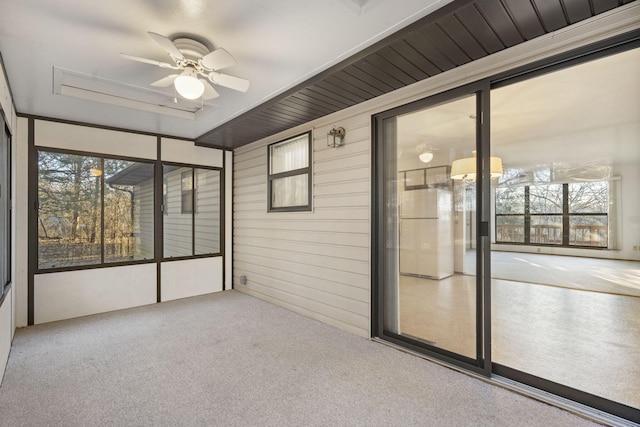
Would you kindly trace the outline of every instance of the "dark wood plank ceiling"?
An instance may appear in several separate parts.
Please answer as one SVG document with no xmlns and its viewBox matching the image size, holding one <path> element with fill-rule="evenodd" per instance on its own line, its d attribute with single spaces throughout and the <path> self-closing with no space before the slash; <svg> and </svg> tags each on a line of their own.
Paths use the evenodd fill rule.
<svg viewBox="0 0 640 427">
<path fill-rule="evenodd" d="M 634 0 L 455 0 L 443 8 L 276 97 L 197 138 L 196 144 L 211 147 L 233 149 L 392 91 L 545 34 L 559 29 L 628 3 Z"/>
</svg>

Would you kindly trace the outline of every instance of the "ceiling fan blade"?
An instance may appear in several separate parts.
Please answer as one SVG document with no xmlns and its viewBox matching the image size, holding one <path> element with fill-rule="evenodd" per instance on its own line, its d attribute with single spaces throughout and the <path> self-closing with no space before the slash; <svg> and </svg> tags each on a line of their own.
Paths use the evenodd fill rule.
<svg viewBox="0 0 640 427">
<path fill-rule="evenodd" d="M 225 68 L 236 64 L 236 62 L 232 55 L 228 53 L 225 49 L 219 48 L 201 58 L 201 65 L 205 68 L 211 70 L 217 70 Z"/>
<path fill-rule="evenodd" d="M 214 71 L 209 73 L 209 80 L 213 83 L 239 91 L 244 92 L 248 90 L 250 83 L 248 80 L 224 74 L 218 73 Z"/>
<path fill-rule="evenodd" d="M 181 60 L 185 59 L 183 55 L 176 47 L 170 39 L 162 35 L 152 32 L 148 32 L 149 36 L 152 37 L 157 44 L 173 57 Z"/>
<path fill-rule="evenodd" d="M 207 100 L 215 98 L 219 96 L 219 94 L 218 93 L 208 81 L 204 79 L 200 79 L 200 81 L 204 84 L 205 90 L 203 96 L 204 99 Z"/>
<path fill-rule="evenodd" d="M 167 76 L 152 83 L 151 82 L 151 86 L 162 87 L 166 87 L 170 86 L 179 75 L 180 74 L 172 74 Z"/>
<path fill-rule="evenodd" d="M 123 58 L 144 63 L 150 64 L 158 66 L 162 68 L 178 69 L 180 68 L 176 66 L 168 63 L 140 57 L 130 55 L 122 53 L 119 54 L 123 57 Z"/>
</svg>

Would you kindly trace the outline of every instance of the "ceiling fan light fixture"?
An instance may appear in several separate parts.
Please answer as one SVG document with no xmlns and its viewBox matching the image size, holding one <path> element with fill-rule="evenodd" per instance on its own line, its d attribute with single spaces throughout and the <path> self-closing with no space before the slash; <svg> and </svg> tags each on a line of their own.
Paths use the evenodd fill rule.
<svg viewBox="0 0 640 427">
<path fill-rule="evenodd" d="M 435 155 L 431 152 L 426 150 L 419 154 L 419 160 L 424 163 L 430 163 L 434 156 Z"/>
<path fill-rule="evenodd" d="M 183 97 L 187 99 L 193 100 L 201 97 L 205 90 L 204 84 L 198 79 L 196 70 L 190 67 L 186 67 L 180 76 L 176 77 L 174 81 L 174 85 L 177 92 Z"/>
</svg>

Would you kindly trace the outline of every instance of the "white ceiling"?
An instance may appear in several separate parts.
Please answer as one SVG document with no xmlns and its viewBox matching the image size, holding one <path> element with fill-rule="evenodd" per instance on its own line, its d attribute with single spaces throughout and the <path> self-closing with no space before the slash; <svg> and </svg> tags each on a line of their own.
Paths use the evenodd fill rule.
<svg viewBox="0 0 640 427">
<path fill-rule="evenodd" d="M 450 2 L 450 0 L 118 0 L 99 2 L 80 0 L 0 0 L 0 48 L 18 113 L 103 125 L 188 138 L 195 138 L 262 103 Z M 85 89 L 85 95 L 91 91 L 142 100 L 147 104 L 172 104 L 175 96 L 172 87 L 162 90 L 149 87 L 150 83 L 167 75 L 171 71 L 151 65 L 122 59 L 120 52 L 165 62 L 169 58 L 148 35 L 149 30 L 169 37 L 190 36 L 203 42 L 211 49 L 223 47 L 235 57 L 238 63 L 222 72 L 250 80 L 251 85 L 246 94 L 219 87 L 220 97 L 205 103 L 185 106 L 199 111 L 191 118 L 182 118 L 59 94 L 61 81 L 74 82 Z"/>
<path fill-rule="evenodd" d="M 640 48 L 609 56 L 493 90 L 491 94 L 491 154 L 502 157 L 505 167 L 513 168 L 528 167 L 558 161 L 571 161 L 580 164 L 611 161 L 619 163 L 640 161 L 640 52 Z M 468 157 L 475 148 L 475 118 L 470 118 L 475 112 L 475 97 L 471 96 L 401 116 L 398 120 L 398 152 L 402 168 L 409 169 L 426 167 L 416 158 L 421 149 L 430 149 L 435 154 L 430 166 L 445 165 L 460 157 Z"/>
</svg>

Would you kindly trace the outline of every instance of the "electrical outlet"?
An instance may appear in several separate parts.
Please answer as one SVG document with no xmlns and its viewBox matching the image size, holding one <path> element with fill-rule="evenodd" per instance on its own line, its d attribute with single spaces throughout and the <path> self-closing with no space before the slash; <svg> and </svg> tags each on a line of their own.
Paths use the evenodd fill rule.
<svg viewBox="0 0 640 427">
<path fill-rule="evenodd" d="M 247 277 L 245 275 L 241 275 L 239 279 L 240 280 L 240 284 L 242 285 L 246 285 L 247 283 Z"/>
<path fill-rule="evenodd" d="M 634 245 L 633 247 L 633 251 L 637 251 L 640 250 L 640 247 L 638 245 Z"/>
</svg>

